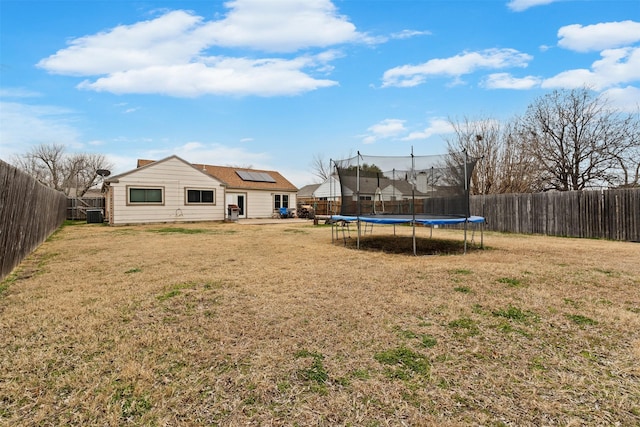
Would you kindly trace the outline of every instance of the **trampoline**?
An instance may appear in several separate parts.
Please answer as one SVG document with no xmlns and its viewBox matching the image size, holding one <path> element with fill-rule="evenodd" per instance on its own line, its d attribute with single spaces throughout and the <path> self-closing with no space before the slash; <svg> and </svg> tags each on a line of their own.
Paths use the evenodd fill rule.
<svg viewBox="0 0 640 427">
<path fill-rule="evenodd" d="M 427 225 L 451 225 L 462 224 L 466 222 L 475 224 L 484 223 L 484 217 L 478 216 L 471 216 L 467 218 L 450 218 L 420 217 L 413 218 L 412 216 L 404 215 L 393 216 L 391 215 L 367 215 L 359 216 L 337 215 L 333 215 L 329 218 L 334 221 L 340 221 L 355 222 L 360 221 L 368 223 L 389 225 L 394 224 L 410 224 L 414 222 L 418 224 Z"/>
<path fill-rule="evenodd" d="M 342 225 L 343 237 L 345 227 L 352 223 L 357 224 L 357 248 L 360 249 L 361 224 L 365 223 L 365 234 L 368 225 L 378 224 L 385 225 L 407 224 L 413 227 L 413 251 L 416 256 L 416 225 L 431 226 L 464 225 L 464 253 L 467 249 L 467 229 L 469 224 L 481 224 L 481 237 L 483 232 L 484 217 L 470 214 L 469 195 L 470 179 L 478 159 L 468 157 L 466 152 L 432 156 L 381 156 L 368 156 L 358 152 L 356 157 L 340 160 L 332 160 L 333 174 L 338 177 L 339 187 L 335 189 L 333 200 L 340 200 L 338 213 L 337 207 L 330 217 L 332 223 Z M 332 238 L 338 234 L 332 232 Z"/>
</svg>

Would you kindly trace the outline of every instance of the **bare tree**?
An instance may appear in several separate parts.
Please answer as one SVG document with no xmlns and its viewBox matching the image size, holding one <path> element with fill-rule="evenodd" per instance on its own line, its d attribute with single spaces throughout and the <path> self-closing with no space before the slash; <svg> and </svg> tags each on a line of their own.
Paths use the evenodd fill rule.
<svg viewBox="0 0 640 427">
<path fill-rule="evenodd" d="M 624 187 L 640 187 L 640 144 L 639 146 L 628 150 L 616 158 L 618 169 L 619 167 L 619 186 Z"/>
<path fill-rule="evenodd" d="M 534 101 L 518 124 L 518 134 L 525 150 L 538 163 L 540 170 L 540 177 L 546 189 L 554 189 L 563 191 L 584 189 L 589 187 L 616 184 L 621 182 L 619 171 L 622 165 L 628 173 L 631 154 L 638 146 L 638 117 L 631 114 L 626 115 L 608 108 L 606 99 L 596 96 L 586 88 L 580 89 L 555 91 Z"/>
<path fill-rule="evenodd" d="M 543 188 L 539 178 L 540 174 L 536 161 L 523 149 L 522 144 L 517 134 L 515 120 L 512 120 L 502 125 L 500 150 L 497 175 L 497 180 L 498 184 L 495 188 L 495 193 L 518 193 L 535 192 L 539 191 Z"/>
<path fill-rule="evenodd" d="M 459 164 L 463 163 L 461 152 L 466 151 L 469 158 L 478 160 L 470 180 L 470 194 L 487 194 L 535 191 L 535 164 L 522 150 L 517 138 L 514 137 L 513 124 L 510 122 L 505 125 L 496 120 L 487 118 L 472 120 L 466 118 L 460 122 L 450 120 L 456 137 L 447 140 L 449 154 L 453 161 Z"/>
<path fill-rule="evenodd" d="M 331 174 L 331 167 L 330 162 L 323 158 L 321 154 L 316 153 L 313 157 L 312 164 L 312 170 L 314 175 L 319 178 L 321 182 L 328 180 Z"/>
<path fill-rule="evenodd" d="M 22 156 L 15 159 L 16 166 L 28 173 L 41 183 L 57 190 L 62 191 L 63 187 L 63 163 L 65 146 L 57 144 L 46 145 L 42 144 L 32 148 L 31 150 Z"/>
<path fill-rule="evenodd" d="M 108 162 L 105 156 L 101 154 L 88 154 L 74 154 L 68 158 L 67 176 L 75 175 L 74 187 L 68 186 L 69 189 L 75 188 L 77 197 L 82 197 L 92 187 L 100 181 L 98 170 L 108 170 L 113 168 L 112 164 Z"/>
<path fill-rule="evenodd" d="M 627 138 L 629 142 L 629 148 L 614 156 L 614 167 L 617 171 L 617 182 L 620 187 L 640 187 L 640 108 L 635 115 L 635 120 L 631 121 L 627 129 Z"/>
<path fill-rule="evenodd" d="M 16 157 L 15 162 L 16 166 L 28 173 L 43 184 L 62 192 L 69 196 L 81 197 L 92 187 L 99 183 L 98 169 L 108 170 L 114 166 L 107 161 L 105 156 L 101 154 L 90 154 L 82 153 L 67 155 L 65 151 L 65 146 L 58 144 L 42 144 L 34 147 L 22 156 Z"/>
</svg>

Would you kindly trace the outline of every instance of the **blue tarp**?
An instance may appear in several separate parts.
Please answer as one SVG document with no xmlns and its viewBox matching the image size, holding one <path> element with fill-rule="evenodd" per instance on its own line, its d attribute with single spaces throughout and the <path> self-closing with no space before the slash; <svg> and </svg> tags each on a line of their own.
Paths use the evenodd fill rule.
<svg viewBox="0 0 640 427">
<path fill-rule="evenodd" d="M 359 220 L 363 222 L 382 224 L 394 224 L 413 223 L 413 217 L 401 216 L 353 216 L 333 215 L 330 219 L 337 221 L 344 221 L 355 222 Z M 430 225 L 444 225 L 459 224 L 467 222 L 472 223 L 483 223 L 485 218 L 478 216 L 472 216 L 468 218 L 426 218 L 416 217 L 415 222 L 419 224 Z"/>
</svg>

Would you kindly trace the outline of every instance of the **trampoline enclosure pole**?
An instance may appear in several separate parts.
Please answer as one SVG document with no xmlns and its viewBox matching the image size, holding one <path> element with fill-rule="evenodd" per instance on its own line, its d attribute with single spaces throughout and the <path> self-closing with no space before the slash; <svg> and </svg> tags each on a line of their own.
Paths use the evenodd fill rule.
<svg viewBox="0 0 640 427">
<path fill-rule="evenodd" d="M 357 170 L 356 168 L 357 181 L 356 186 L 357 202 L 357 249 L 361 249 L 360 248 L 361 222 L 360 221 L 361 210 L 360 189 L 360 153 L 358 150 L 357 155 Z"/>
<path fill-rule="evenodd" d="M 466 217 L 464 225 L 464 254 L 468 253 L 467 252 L 467 228 L 469 216 L 469 199 L 468 176 L 468 154 L 466 148 L 464 151 L 464 186 L 466 202 Z"/>
<path fill-rule="evenodd" d="M 415 257 L 417 255 L 416 242 L 416 229 L 415 206 L 415 188 L 416 184 L 415 165 L 415 160 L 413 150 L 413 146 L 411 150 L 412 166 L 411 174 L 412 178 L 412 228 L 413 238 L 412 236 L 413 242 L 413 253 Z"/>
</svg>

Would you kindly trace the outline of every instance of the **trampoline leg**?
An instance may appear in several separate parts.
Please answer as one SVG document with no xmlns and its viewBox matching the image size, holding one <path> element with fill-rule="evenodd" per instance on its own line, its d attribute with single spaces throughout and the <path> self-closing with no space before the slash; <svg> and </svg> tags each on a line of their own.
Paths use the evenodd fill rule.
<svg viewBox="0 0 640 427">
<path fill-rule="evenodd" d="M 468 221 L 465 221 L 464 226 L 464 254 L 468 253 L 467 252 L 467 227 Z"/>
</svg>

